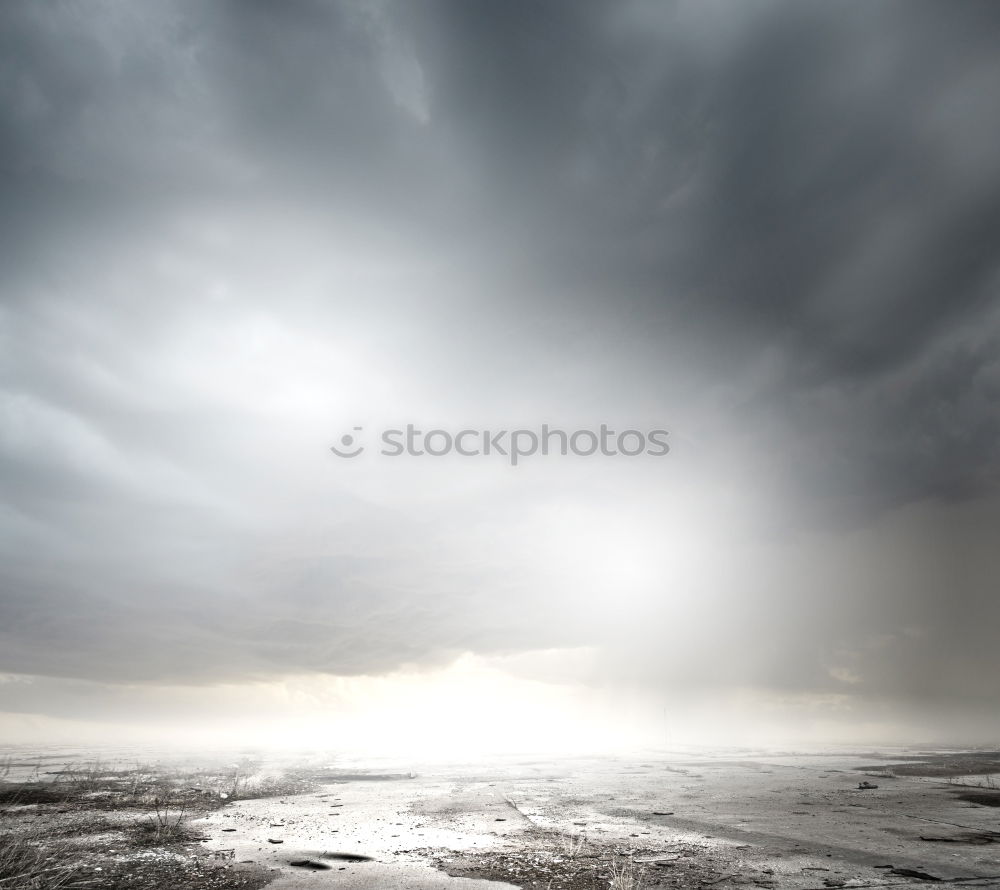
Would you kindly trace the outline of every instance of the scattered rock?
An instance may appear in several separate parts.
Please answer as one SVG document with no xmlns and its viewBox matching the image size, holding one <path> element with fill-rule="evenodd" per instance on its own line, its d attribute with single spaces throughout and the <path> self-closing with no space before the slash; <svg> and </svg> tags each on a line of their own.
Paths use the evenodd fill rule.
<svg viewBox="0 0 1000 890">
<path fill-rule="evenodd" d="M 331 870 L 332 866 L 326 863 L 317 860 L 307 859 L 303 859 L 299 860 L 292 860 L 288 863 L 292 866 L 313 870 Z"/>
</svg>

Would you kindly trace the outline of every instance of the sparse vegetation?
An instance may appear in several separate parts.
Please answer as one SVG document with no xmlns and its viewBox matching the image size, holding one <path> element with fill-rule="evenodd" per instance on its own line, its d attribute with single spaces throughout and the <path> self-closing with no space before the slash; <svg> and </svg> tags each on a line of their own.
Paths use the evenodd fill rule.
<svg viewBox="0 0 1000 890">
<path fill-rule="evenodd" d="M 966 787 L 982 788 L 992 790 L 1000 790 L 1000 783 L 996 774 L 987 774 L 980 776 L 950 776 L 947 780 L 949 784 Z"/>
<path fill-rule="evenodd" d="M 641 890 L 644 873 L 643 869 L 635 864 L 630 857 L 615 857 L 612 861 L 610 867 L 610 890 Z"/>
<path fill-rule="evenodd" d="M 171 796 L 167 794 L 164 798 L 158 797 L 154 798 L 155 820 L 151 820 L 155 842 L 160 843 L 172 841 L 179 839 L 184 835 L 183 825 L 185 817 L 185 807 L 183 803 L 172 808 Z"/>
<path fill-rule="evenodd" d="M 191 820 L 228 804 L 232 799 L 282 795 L 310 790 L 311 782 L 297 773 L 261 773 L 259 764 L 247 758 L 232 766 L 186 766 L 138 763 L 117 764 L 99 760 L 71 763 L 44 771 L 6 757 L 0 764 L 0 890 L 143 890 L 148 887 L 168 886 L 177 890 L 220 890 L 261 888 L 270 878 L 268 871 L 250 866 L 236 869 L 204 854 L 191 827 Z"/>
<path fill-rule="evenodd" d="M 562 849 L 564 855 L 569 858 L 576 858 L 582 855 L 587 845 L 587 840 L 585 835 L 581 834 L 570 835 L 565 838 Z"/>
<path fill-rule="evenodd" d="M 32 825 L 11 827 L 5 824 L 0 827 L 0 889 L 9 890 L 55 890 L 66 885 L 73 875 L 74 867 L 66 860 L 65 850 L 51 840 L 43 830 Z"/>
<path fill-rule="evenodd" d="M 242 792 L 246 789 L 251 778 L 256 772 L 255 763 L 248 758 L 236 764 L 234 774 L 230 795 L 234 799 L 240 797 Z"/>
</svg>

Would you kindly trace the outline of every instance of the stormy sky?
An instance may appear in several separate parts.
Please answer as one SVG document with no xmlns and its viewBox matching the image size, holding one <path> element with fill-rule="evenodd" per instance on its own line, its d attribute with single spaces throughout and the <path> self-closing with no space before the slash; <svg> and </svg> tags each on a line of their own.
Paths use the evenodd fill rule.
<svg viewBox="0 0 1000 890">
<path fill-rule="evenodd" d="M 1000 10 L 994 2 L 768 2 L 764 0 L 521 0 L 113 2 L 4 3 L 0 36 L 0 734 L 35 741 L 235 726 L 245 737 L 280 724 L 290 739 L 375 738 L 461 708 L 450 737 L 532 745 L 600 739 L 612 723 L 627 739 L 988 740 L 1000 732 L 1000 550 L 1000 290 Z M 411 425 L 423 430 L 668 430 L 669 455 L 532 455 L 514 467 L 500 455 L 382 456 L 379 431 Z M 345 434 L 365 453 L 338 458 Z"/>
</svg>

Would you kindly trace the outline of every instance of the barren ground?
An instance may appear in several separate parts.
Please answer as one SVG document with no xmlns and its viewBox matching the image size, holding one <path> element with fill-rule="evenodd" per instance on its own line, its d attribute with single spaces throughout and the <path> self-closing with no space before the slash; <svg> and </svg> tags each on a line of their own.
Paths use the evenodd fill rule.
<svg viewBox="0 0 1000 890">
<path fill-rule="evenodd" d="M 11 751 L 0 763 L 0 890 L 27 888 L 231 888 L 285 890 L 304 888 L 531 888 L 747 888 L 916 887 L 947 882 L 955 886 L 1000 888 L 999 752 L 892 751 L 815 754 L 744 752 L 675 752 L 626 758 L 562 759 L 498 758 L 487 763 L 423 766 L 407 763 L 373 763 L 327 755 L 285 761 L 274 758 L 142 758 L 141 752 Z"/>
</svg>

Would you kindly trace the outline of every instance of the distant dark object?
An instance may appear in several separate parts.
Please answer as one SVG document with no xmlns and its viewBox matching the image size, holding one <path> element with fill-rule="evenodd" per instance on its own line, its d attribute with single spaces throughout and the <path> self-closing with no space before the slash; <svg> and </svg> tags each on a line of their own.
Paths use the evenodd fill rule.
<svg viewBox="0 0 1000 890">
<path fill-rule="evenodd" d="M 268 838 L 268 842 L 272 844 L 281 844 L 284 842 L 282 839 L 278 839 Z"/>
<path fill-rule="evenodd" d="M 229 833 L 233 832 L 235 832 L 238 830 L 234 828 L 225 828 L 220 830 L 223 832 Z"/>
<path fill-rule="evenodd" d="M 506 818 L 502 817 L 499 817 L 495 818 L 496 823 L 497 822 L 502 822 L 507 821 Z"/>
<path fill-rule="evenodd" d="M 658 816 L 669 816 L 674 815 L 674 811 L 653 811 L 651 815 Z"/>
<path fill-rule="evenodd" d="M 873 790 L 878 788 L 879 786 L 875 784 L 871 783 L 867 781 L 864 781 L 858 784 L 858 790 Z"/>
<path fill-rule="evenodd" d="M 326 863 L 317 860 L 305 859 L 293 860 L 289 862 L 290 865 L 311 870 L 331 870 L 332 866 Z"/>
<path fill-rule="evenodd" d="M 899 867 L 895 867 L 890 870 L 891 874 L 904 877 L 908 877 L 937 882 L 941 879 L 928 873 L 913 869 Z"/>
</svg>

